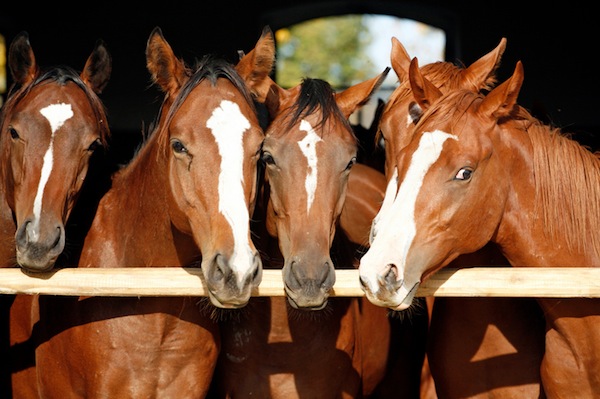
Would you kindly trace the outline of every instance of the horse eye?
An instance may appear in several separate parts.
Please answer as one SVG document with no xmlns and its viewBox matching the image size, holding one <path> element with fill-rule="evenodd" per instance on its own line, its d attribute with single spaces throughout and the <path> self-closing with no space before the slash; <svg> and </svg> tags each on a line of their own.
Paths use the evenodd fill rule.
<svg viewBox="0 0 600 399">
<path fill-rule="evenodd" d="M 419 105 L 415 102 L 411 102 L 409 106 L 409 114 L 411 121 L 412 119 L 413 124 L 417 124 L 423 114 L 423 111 Z"/>
<path fill-rule="evenodd" d="M 98 138 L 92 142 L 88 148 L 88 151 L 93 152 L 99 148 L 102 147 L 102 143 L 100 139 Z"/>
<path fill-rule="evenodd" d="M 345 170 L 349 170 L 356 164 L 357 160 L 356 156 L 355 158 L 354 156 L 347 165 L 345 169 Z"/>
<path fill-rule="evenodd" d="M 12 127 L 9 127 L 9 132 L 13 140 L 14 139 L 18 139 L 20 137 L 17 131 L 17 130 Z"/>
<path fill-rule="evenodd" d="M 188 151 L 186 147 L 184 146 L 182 142 L 176 139 L 173 139 L 171 142 L 171 146 L 173 149 L 175 153 L 187 153 Z"/>
<path fill-rule="evenodd" d="M 465 168 L 461 168 L 457 173 L 454 178 L 456 180 L 461 180 L 466 181 L 470 179 L 472 175 L 473 171 L 471 169 Z"/>
<path fill-rule="evenodd" d="M 274 165 L 275 163 L 275 161 L 271 154 L 267 152 L 262 152 L 261 156 L 261 160 L 264 164 L 269 165 Z"/>
</svg>

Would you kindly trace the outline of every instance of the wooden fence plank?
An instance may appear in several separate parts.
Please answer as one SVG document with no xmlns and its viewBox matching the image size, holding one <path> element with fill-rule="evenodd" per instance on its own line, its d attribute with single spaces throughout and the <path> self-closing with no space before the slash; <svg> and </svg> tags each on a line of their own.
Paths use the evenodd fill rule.
<svg viewBox="0 0 600 399">
<path fill-rule="evenodd" d="M 61 269 L 51 272 L 36 274 L 28 274 L 17 268 L 1 268 L 0 273 L 0 294 L 46 294 L 50 295 L 85 296 L 206 296 L 207 292 L 199 268 L 75 268 Z M 477 297 L 600 297 L 600 268 L 498 268 L 475 267 L 463 269 L 442 269 L 420 286 L 416 296 Z M 351 297 L 364 295 L 359 283 L 357 270 L 336 270 L 336 283 L 331 296 Z M 282 277 L 280 270 L 264 270 L 262 284 L 253 292 L 253 296 L 284 296 Z"/>
</svg>

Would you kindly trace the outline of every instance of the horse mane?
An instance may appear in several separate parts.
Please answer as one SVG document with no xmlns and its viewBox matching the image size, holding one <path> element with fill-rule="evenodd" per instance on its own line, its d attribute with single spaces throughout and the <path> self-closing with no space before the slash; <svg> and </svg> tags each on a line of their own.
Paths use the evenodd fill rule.
<svg viewBox="0 0 600 399">
<path fill-rule="evenodd" d="M 545 231 L 549 238 L 555 239 L 564 237 L 568 249 L 584 251 L 591 250 L 596 254 L 600 254 L 600 238 L 598 234 L 600 219 L 600 203 L 595 199 L 600 198 L 600 161 L 597 155 L 571 138 L 569 134 L 563 133 L 560 129 L 548 126 L 533 118 L 525 128 L 532 143 L 534 172 L 536 187 L 536 212 L 540 212 L 541 207 Z"/>
<path fill-rule="evenodd" d="M 105 106 L 96 93 L 87 85 L 82 80 L 78 72 L 68 66 L 61 65 L 45 69 L 34 78 L 29 84 L 23 85 L 17 83 L 13 83 L 8 92 L 7 100 L 0 110 L 0 131 L 4 132 L 5 128 L 6 116 L 12 113 L 14 108 L 23 98 L 29 94 L 34 87 L 47 81 L 51 81 L 61 86 L 65 85 L 69 82 L 76 84 L 85 94 L 92 107 L 100 134 L 100 139 L 103 147 L 107 148 L 110 135 L 110 131 L 107 119 Z M 3 133 L 0 138 L 0 145 L 2 148 L 2 168 L 1 177 L 6 180 L 5 172 L 7 169 L 4 164 L 5 160 L 8 158 L 9 146 L 2 144 L 7 138 Z"/>
<path fill-rule="evenodd" d="M 349 131 L 353 132 L 349 121 L 344 117 L 335 100 L 335 92 L 329 83 L 321 79 L 304 78 L 301 83 L 300 92 L 287 117 L 288 121 L 287 129 L 289 130 L 303 118 L 316 112 L 316 110 L 320 110 L 320 118 L 315 128 L 320 127 L 333 120 L 337 121 L 343 124 Z M 325 132 L 326 128 L 321 131 Z"/>
</svg>

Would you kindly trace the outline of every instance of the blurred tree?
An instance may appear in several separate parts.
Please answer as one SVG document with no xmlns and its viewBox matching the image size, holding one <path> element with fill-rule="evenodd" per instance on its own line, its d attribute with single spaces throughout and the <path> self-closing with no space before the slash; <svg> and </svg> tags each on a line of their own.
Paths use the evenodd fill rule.
<svg viewBox="0 0 600 399">
<path fill-rule="evenodd" d="M 278 45 L 277 54 L 277 73 L 276 78 L 279 85 L 286 88 L 295 87 L 304 77 L 319 78 L 328 81 L 334 89 L 338 90 L 346 88 L 376 75 L 375 67 L 365 52 L 372 39 L 370 32 L 363 22 L 363 17 L 359 15 L 347 15 L 309 20 L 277 31 L 276 36 Z"/>
</svg>

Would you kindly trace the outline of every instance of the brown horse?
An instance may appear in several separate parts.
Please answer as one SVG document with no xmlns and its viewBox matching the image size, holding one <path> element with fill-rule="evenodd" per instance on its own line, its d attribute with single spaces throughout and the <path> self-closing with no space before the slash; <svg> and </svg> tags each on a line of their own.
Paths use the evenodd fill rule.
<svg viewBox="0 0 600 399">
<path fill-rule="evenodd" d="M 262 83 L 271 71 L 274 60 L 274 47 L 272 33 L 266 29 L 253 50 L 235 66 L 212 56 L 202 58 L 193 69 L 177 58 L 157 27 L 149 37 L 146 50 L 148 69 L 165 96 L 156 127 L 130 163 L 114 176 L 112 187 L 102 199 L 82 250 L 79 267 L 186 266 L 200 263 L 212 304 L 224 307 L 238 307 L 247 304 L 252 289 L 261 279 L 261 261 L 250 237 L 249 217 L 254 207 L 257 183 L 257 163 L 264 134 L 260 126 L 253 99 L 264 98 Z M 44 296 L 40 298 L 39 344 L 36 354 L 39 394 L 44 397 L 156 397 L 201 398 L 207 394 L 220 346 L 218 326 L 211 318 L 211 305 L 200 298 L 183 297 L 105 298 L 58 298 Z"/>
<path fill-rule="evenodd" d="M 13 39 L 8 52 L 8 62 L 14 82 L 0 116 L 0 267 L 21 267 L 30 272 L 41 272 L 54 268 L 61 255 L 74 259 L 80 247 L 66 229 L 67 223 L 81 226 L 82 220 L 73 211 L 88 178 L 88 169 L 97 150 L 106 147 L 110 134 L 104 106 L 98 96 L 106 86 L 111 74 L 111 57 L 103 41 L 99 40 L 86 61 L 80 73 L 67 66 L 41 67 L 38 63 L 26 32 L 22 32 Z M 0 366 L 0 397 L 12 397 L 11 379 L 34 373 L 32 348 L 13 350 L 9 345 L 28 341 L 30 332 L 30 317 L 36 318 L 35 309 L 31 309 L 34 297 L 27 295 L 6 295 L 1 298 L 2 322 L 0 357 L 4 360 Z"/>
<path fill-rule="evenodd" d="M 422 398 L 483 397 L 539 397 L 541 386 L 538 365 L 543 354 L 543 316 L 534 300 L 513 298 L 435 298 L 427 298 L 431 319 L 431 327 L 428 334 L 428 353 L 424 369 Z M 392 94 L 382 113 L 376 139 L 377 143 L 383 141 L 386 154 L 386 174 L 390 178 L 394 173 L 396 154 L 404 148 L 410 140 L 409 127 L 419 121 L 408 76 L 411 59 L 402 45 L 396 38 L 392 38 L 391 64 L 401 83 Z M 488 90 L 496 83 L 495 72 L 506 47 L 506 40 L 502 39 L 496 48 L 467 67 L 462 67 L 449 62 L 436 62 L 423 66 L 419 71 L 441 91 L 446 93 L 461 88 L 475 91 Z M 476 265 L 505 266 L 509 263 L 493 243 L 473 253 L 460 256 L 451 263 L 451 267 L 467 267 Z M 396 389 L 393 381 L 389 381 L 387 389 L 392 392 Z M 428 376 L 430 366 L 435 382 L 435 387 Z"/>
<path fill-rule="evenodd" d="M 409 306 L 419 283 L 463 253 L 473 252 L 490 241 L 496 242 L 512 266 L 546 267 L 597 266 L 600 261 L 600 247 L 596 225 L 600 220 L 599 195 L 600 179 L 600 161 L 597 156 L 558 129 L 545 125 L 516 103 L 524 78 L 523 65 L 519 61 L 512 76 L 485 96 L 472 91 L 458 90 L 445 95 L 428 83 L 419 70 L 417 60 L 412 61 L 409 76 L 415 101 L 424 112 L 411 133 L 413 137 L 397 159 L 398 191 L 391 194 L 404 200 L 390 202 L 384 217 L 379 221 L 370 249 L 361 260 L 359 272 L 367 297 L 381 306 L 399 309 Z M 593 299 L 563 299 L 539 298 L 546 320 L 545 354 L 541 366 L 543 387 L 547 397 L 599 397 L 600 390 L 600 302 Z M 390 240 L 394 241 L 403 251 L 389 251 Z M 402 232 L 398 232 L 398 224 L 406 226 Z"/>
<path fill-rule="evenodd" d="M 40 272 L 51 269 L 64 248 L 66 239 L 65 225 L 76 201 L 87 173 L 90 159 L 95 150 L 106 145 L 110 133 L 104 107 L 98 96 L 106 86 L 111 72 L 111 57 L 102 41 L 98 41 L 80 73 L 66 66 L 42 68 L 38 65 L 27 32 L 22 32 L 13 39 L 9 49 L 8 62 L 14 82 L 0 116 L 0 174 L 0 267 L 19 266 L 29 271 Z"/>
<path fill-rule="evenodd" d="M 374 306 L 361 298 L 328 298 L 335 279 L 335 268 L 356 268 L 358 246 L 351 243 L 338 227 L 344 208 L 348 190 L 352 201 L 346 211 L 361 211 L 362 217 L 354 213 L 345 218 L 347 229 L 360 244 L 365 242 L 373 218 L 383 197 L 384 182 L 382 173 L 363 165 L 356 165 L 357 141 L 348 120 L 349 115 L 366 102 L 385 77 L 386 71 L 379 76 L 336 93 L 322 80 L 306 79 L 297 87 L 287 90 L 273 83 L 267 102 L 271 117 L 261 155 L 265 168 L 265 184 L 263 188 L 263 201 L 258 204 L 255 219 L 257 239 L 265 267 L 283 269 L 284 285 L 287 297 L 253 298 L 247 307 L 235 315 L 227 315 L 221 324 L 222 350 L 215 376 L 215 397 L 326 398 L 355 398 L 372 393 L 385 372 L 390 338 L 390 329 L 386 310 Z"/>
</svg>

